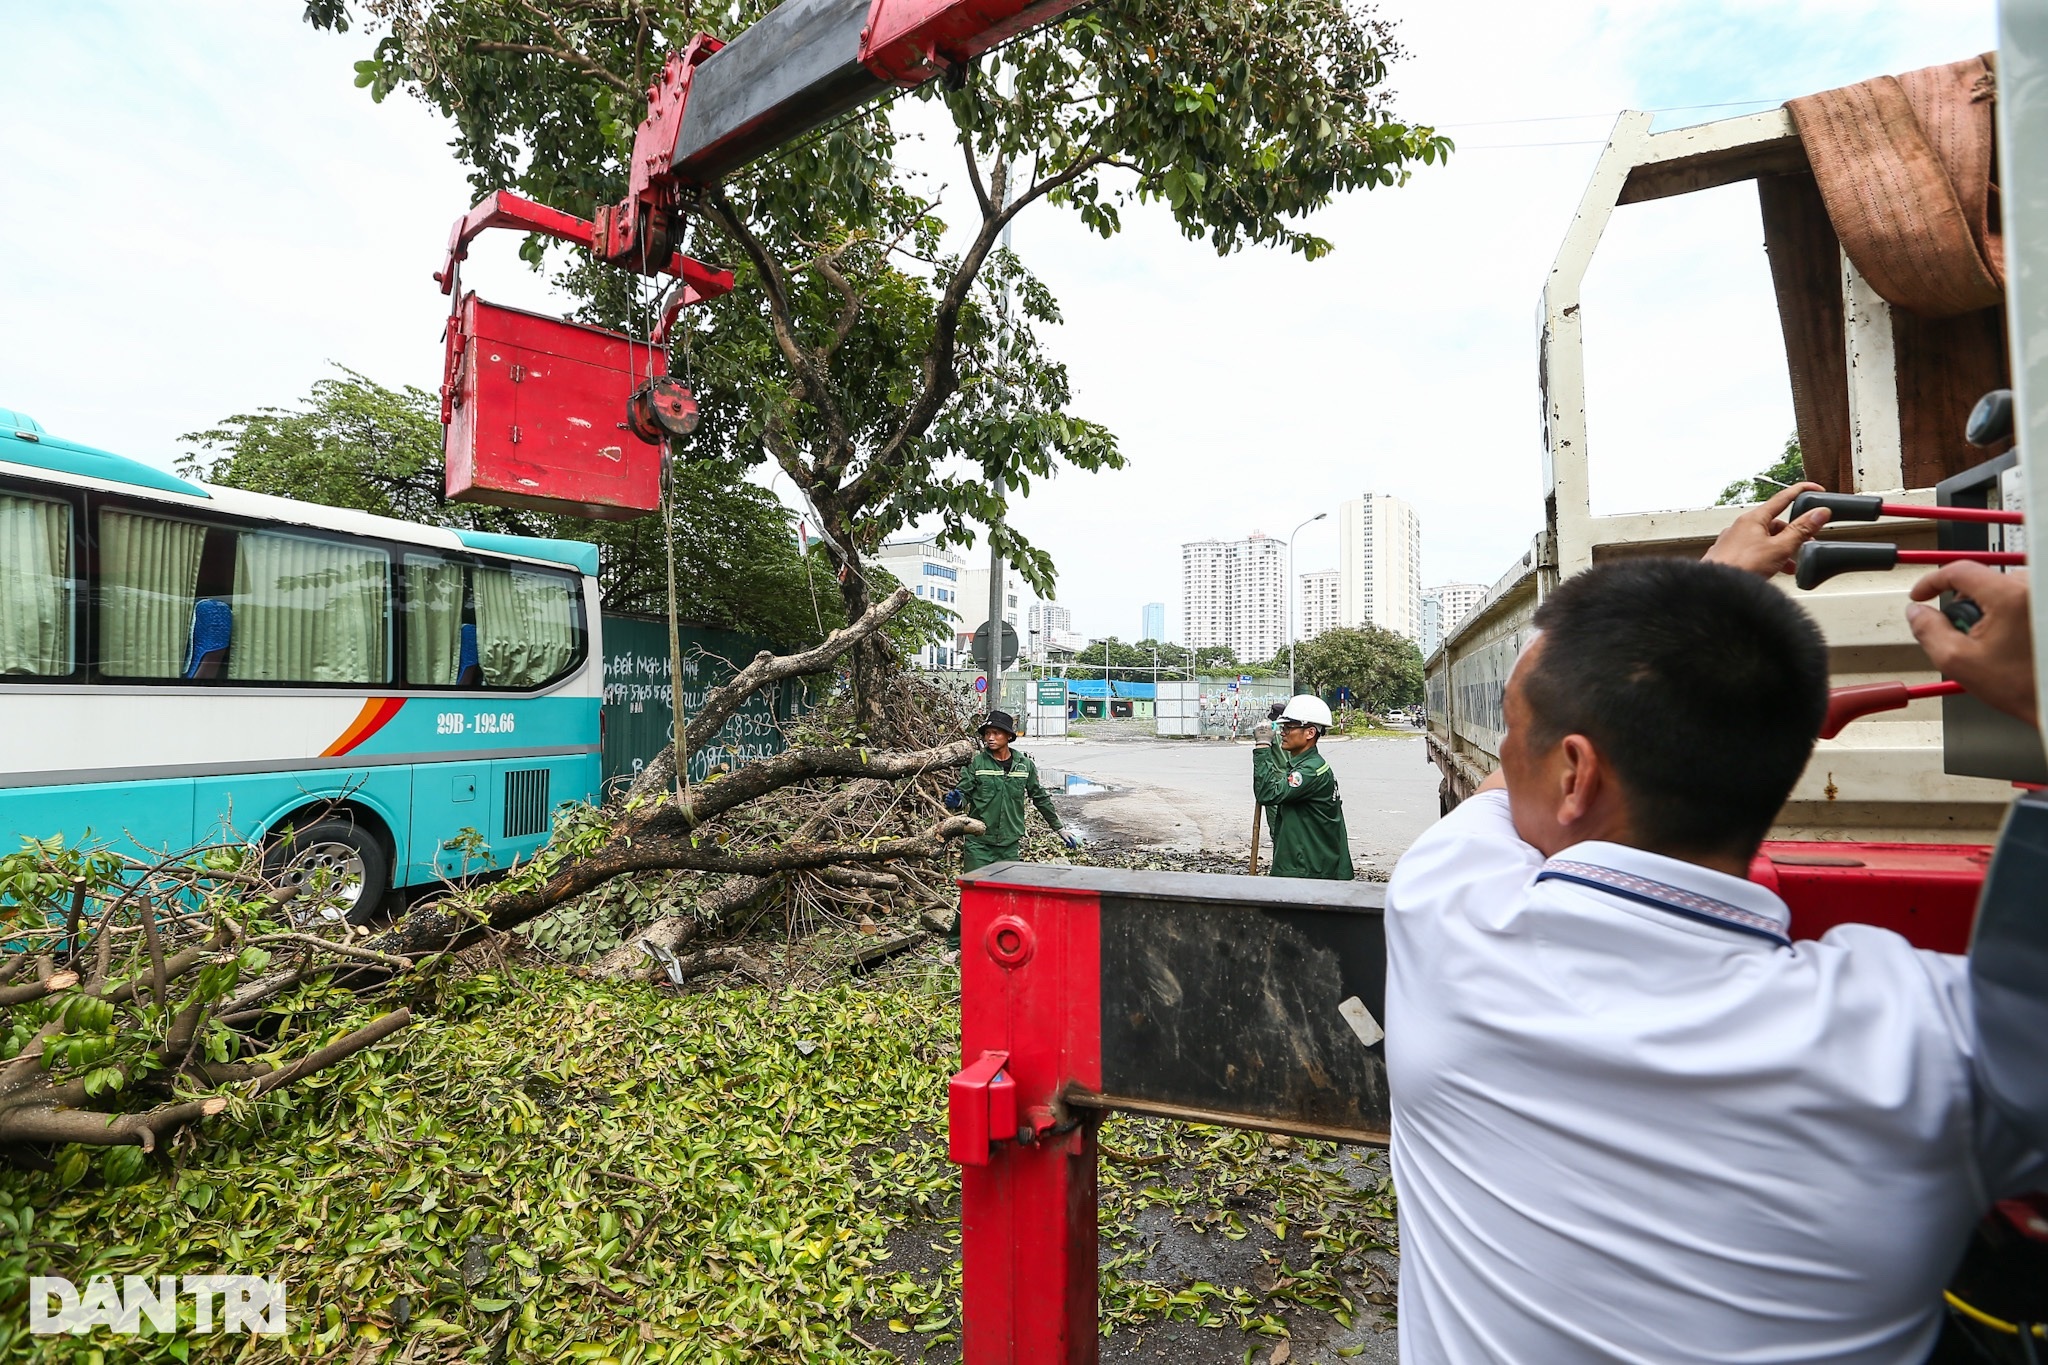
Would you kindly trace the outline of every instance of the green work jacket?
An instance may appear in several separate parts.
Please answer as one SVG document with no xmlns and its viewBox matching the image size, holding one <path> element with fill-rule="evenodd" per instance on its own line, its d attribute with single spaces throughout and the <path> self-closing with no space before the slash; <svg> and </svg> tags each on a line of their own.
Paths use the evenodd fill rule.
<svg viewBox="0 0 2048 1365">
<path fill-rule="evenodd" d="M 983 748 L 969 759 L 958 785 L 965 797 L 964 813 L 986 825 L 985 834 L 963 838 L 963 870 L 970 870 L 988 863 L 1016 858 L 1027 826 L 1027 803 L 1035 807 L 1054 830 L 1060 829 L 1060 818 L 1040 780 L 1034 761 L 1012 747 L 1008 772 Z"/>
<path fill-rule="evenodd" d="M 1255 749 L 1253 775 L 1255 801 L 1264 808 L 1271 846 L 1270 872 L 1272 876 L 1336 880 L 1353 880 L 1354 872 L 1336 776 L 1325 758 L 1313 747 L 1299 755 L 1290 755 L 1276 742 Z"/>
</svg>

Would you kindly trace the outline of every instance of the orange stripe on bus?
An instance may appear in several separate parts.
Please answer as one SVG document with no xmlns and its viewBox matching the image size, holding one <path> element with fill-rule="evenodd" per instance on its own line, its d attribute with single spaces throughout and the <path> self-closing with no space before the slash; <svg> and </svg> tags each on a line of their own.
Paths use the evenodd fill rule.
<svg viewBox="0 0 2048 1365">
<path fill-rule="evenodd" d="M 381 729 L 403 706 L 404 698 L 372 698 L 367 700 L 358 715 L 337 739 L 324 750 L 321 756 L 330 757 L 346 755 Z"/>
</svg>

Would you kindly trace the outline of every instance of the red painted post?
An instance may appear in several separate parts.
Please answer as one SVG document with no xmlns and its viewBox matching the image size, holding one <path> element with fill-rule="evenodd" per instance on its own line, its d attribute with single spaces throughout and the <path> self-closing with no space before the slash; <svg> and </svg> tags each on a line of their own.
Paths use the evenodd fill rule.
<svg viewBox="0 0 2048 1365">
<path fill-rule="evenodd" d="M 962 880 L 962 1054 L 966 1066 L 951 1090 L 952 1154 L 962 1165 L 963 1365 L 1094 1365 L 1098 1359 L 1096 1149 L 1093 1117 L 1069 1115 L 1057 1100 L 1068 1084 L 1100 1089 L 1100 996 L 1099 903 L 1093 894 L 980 884 Z M 1018 1132 L 994 1132 L 987 1117 L 1015 1113 Z M 980 1132 L 988 1132 L 986 1164 L 974 1163 L 978 1150 Z M 1015 1093 L 979 1097 L 1008 1080 Z"/>
</svg>

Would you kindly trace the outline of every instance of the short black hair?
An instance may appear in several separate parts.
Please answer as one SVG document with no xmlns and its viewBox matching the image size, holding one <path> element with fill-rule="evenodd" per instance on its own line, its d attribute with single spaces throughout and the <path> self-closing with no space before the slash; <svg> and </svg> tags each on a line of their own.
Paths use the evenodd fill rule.
<svg viewBox="0 0 2048 1365">
<path fill-rule="evenodd" d="M 1534 615 L 1544 642 L 1522 687 L 1533 721 L 1530 739 L 1541 750 L 1576 732 L 1589 738 L 1622 781 L 1637 835 L 1652 847 L 1683 852 L 1755 852 L 1805 768 L 1825 715 L 1829 685 L 1826 645 L 1813 620 L 1783 592 L 1756 576 L 1728 566 L 1662 557 L 1624 560 L 1597 566 L 1565 581 Z"/>
</svg>

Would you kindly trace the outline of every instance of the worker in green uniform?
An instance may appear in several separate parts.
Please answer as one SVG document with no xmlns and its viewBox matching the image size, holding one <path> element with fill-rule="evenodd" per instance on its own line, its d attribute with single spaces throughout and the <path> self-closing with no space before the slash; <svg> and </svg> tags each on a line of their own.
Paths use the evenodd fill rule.
<svg viewBox="0 0 2048 1365">
<path fill-rule="evenodd" d="M 1015 722 L 1008 713 L 998 710 L 989 712 L 978 733 L 984 747 L 970 758 L 956 788 L 944 797 L 947 809 L 964 812 L 985 825 L 985 834 L 963 838 L 963 872 L 997 861 L 1016 859 L 1027 824 L 1027 804 L 1034 806 L 1069 849 L 1080 847 L 1079 836 L 1061 826 L 1060 818 L 1041 782 L 1033 759 L 1011 747 L 1016 737 Z"/>
<path fill-rule="evenodd" d="M 1263 808 L 1271 842 L 1270 876 L 1351 881 L 1354 871 L 1335 773 L 1316 746 L 1333 721 L 1327 705 L 1315 696 L 1304 694 L 1293 697 L 1273 720 L 1253 731 L 1259 742 L 1254 752 L 1253 779 L 1255 801 Z"/>
</svg>

